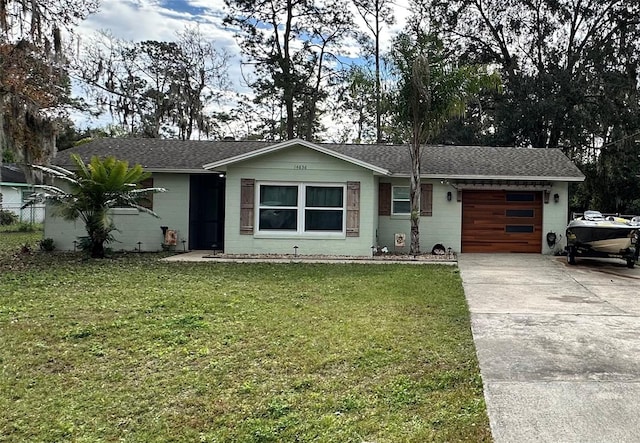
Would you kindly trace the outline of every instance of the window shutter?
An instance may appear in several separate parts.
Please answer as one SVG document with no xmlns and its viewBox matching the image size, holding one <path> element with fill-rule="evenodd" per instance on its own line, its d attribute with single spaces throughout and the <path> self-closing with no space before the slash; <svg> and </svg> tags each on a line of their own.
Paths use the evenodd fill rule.
<svg viewBox="0 0 640 443">
<path fill-rule="evenodd" d="M 421 186 L 420 216 L 432 216 L 432 197 L 433 185 L 429 183 L 423 183 Z"/>
<path fill-rule="evenodd" d="M 378 204 L 378 216 L 391 216 L 391 183 L 379 183 Z"/>
<path fill-rule="evenodd" d="M 346 209 L 346 237 L 359 237 L 360 213 L 360 182 L 347 182 Z"/>
<path fill-rule="evenodd" d="M 254 211 L 255 189 L 255 179 L 241 179 L 241 191 L 240 222 L 240 234 L 245 235 L 252 235 L 254 231 Z"/>
</svg>

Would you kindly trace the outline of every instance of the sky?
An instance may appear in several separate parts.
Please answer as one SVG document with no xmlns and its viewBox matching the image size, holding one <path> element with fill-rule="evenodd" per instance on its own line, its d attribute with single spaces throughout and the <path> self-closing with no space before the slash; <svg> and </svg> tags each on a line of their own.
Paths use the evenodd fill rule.
<svg viewBox="0 0 640 443">
<path fill-rule="evenodd" d="M 107 30 L 117 38 L 133 41 L 151 40 L 166 41 L 176 40 L 176 31 L 182 31 L 186 25 L 198 24 L 201 32 L 212 41 L 217 49 L 224 50 L 232 56 L 228 73 L 235 91 L 251 93 L 238 79 L 242 78 L 240 70 L 241 52 L 233 33 L 222 24 L 226 13 L 223 0 L 102 0 L 100 10 L 81 22 L 76 32 L 81 41 L 87 40 L 98 31 Z M 383 50 L 387 49 L 391 39 L 404 25 L 409 15 L 408 0 L 394 0 L 394 15 L 397 21 L 383 36 L 382 42 Z M 91 119 L 83 115 L 72 116 L 78 127 L 97 126 L 107 124 L 106 117 Z M 364 29 L 364 25 L 361 21 L 359 25 Z"/>
</svg>

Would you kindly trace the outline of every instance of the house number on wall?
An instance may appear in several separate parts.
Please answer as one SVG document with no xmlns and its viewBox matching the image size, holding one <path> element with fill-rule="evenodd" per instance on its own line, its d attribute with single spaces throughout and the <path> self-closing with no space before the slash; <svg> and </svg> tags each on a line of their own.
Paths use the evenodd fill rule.
<svg viewBox="0 0 640 443">
<path fill-rule="evenodd" d="M 294 167 L 294 169 L 299 170 L 306 170 L 308 166 L 300 164 L 296 164 Z"/>
</svg>

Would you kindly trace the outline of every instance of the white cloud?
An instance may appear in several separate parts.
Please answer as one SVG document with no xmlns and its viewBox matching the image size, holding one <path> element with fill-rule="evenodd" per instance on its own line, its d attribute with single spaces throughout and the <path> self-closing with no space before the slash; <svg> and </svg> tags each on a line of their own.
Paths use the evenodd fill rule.
<svg viewBox="0 0 640 443">
<path fill-rule="evenodd" d="M 228 73 L 235 90 L 251 97 L 251 91 L 247 89 L 242 80 L 241 59 L 241 51 L 232 31 L 224 26 L 223 22 L 226 12 L 222 0 L 103 0 L 100 11 L 82 22 L 76 31 L 82 44 L 88 42 L 94 33 L 101 30 L 107 30 L 117 38 L 132 41 L 154 40 L 163 41 L 171 41 L 176 39 L 176 33 L 188 26 L 198 24 L 203 35 L 215 43 L 216 49 L 225 50 L 231 57 Z M 397 0 L 393 1 L 395 24 L 383 31 L 381 45 L 383 53 L 389 49 L 391 40 L 405 25 L 410 12 L 409 7 L 409 0 Z M 342 53 L 345 58 L 354 60 L 359 57 L 359 49 L 355 40 L 346 44 Z M 75 114 L 73 118 L 80 127 L 98 124 L 103 125 L 106 120 L 105 116 L 95 120 Z M 359 16 L 355 16 L 360 28 L 366 29 Z"/>
<path fill-rule="evenodd" d="M 200 9 L 198 1 L 170 1 L 163 5 L 156 1 L 144 0 L 108 0 L 103 3 L 99 12 L 91 16 L 81 23 L 78 30 L 82 34 L 89 34 L 98 30 L 108 29 L 118 38 L 135 41 L 149 40 L 168 41 L 175 40 L 177 32 L 182 30 L 186 26 L 198 24 L 204 34 L 216 42 L 217 46 L 238 53 L 238 47 L 229 31 L 225 29 L 222 23 L 224 12 L 222 7 L 213 7 L 206 10 L 206 14 L 195 15 L 188 10 L 196 8 Z M 170 9 L 171 4 L 176 7 Z"/>
<path fill-rule="evenodd" d="M 162 40 L 173 39 L 173 32 L 182 27 L 177 20 L 167 18 L 151 5 L 140 2 L 121 0 L 110 0 L 102 3 L 100 11 L 86 19 L 81 25 L 79 31 L 83 34 L 88 34 L 98 30 L 108 30 L 119 38 L 127 40 Z"/>
<path fill-rule="evenodd" d="M 240 49 L 231 32 L 224 27 L 223 20 L 225 13 L 219 2 L 172 0 L 163 2 L 148 0 L 104 0 L 100 10 L 83 21 L 76 30 L 76 34 L 82 44 L 89 43 L 96 32 L 105 30 L 118 39 L 133 41 L 155 40 L 160 41 L 172 41 L 178 38 L 176 34 L 188 26 L 197 25 L 206 39 L 213 41 L 217 50 L 223 50 L 231 56 L 228 73 L 233 82 L 234 90 L 243 91 L 243 86 L 239 80 L 241 76 L 239 59 Z M 73 113 L 72 118 L 79 127 L 109 124 L 111 120 L 106 114 L 96 119 L 79 113 Z M 73 88 L 76 94 L 82 94 L 77 85 Z"/>
</svg>

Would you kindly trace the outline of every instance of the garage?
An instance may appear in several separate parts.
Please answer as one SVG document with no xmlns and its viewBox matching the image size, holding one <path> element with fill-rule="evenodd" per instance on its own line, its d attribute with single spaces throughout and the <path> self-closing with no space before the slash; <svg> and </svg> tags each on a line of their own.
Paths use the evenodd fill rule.
<svg viewBox="0 0 640 443">
<path fill-rule="evenodd" d="M 473 253 L 507 252 L 530 253 L 540 253 L 542 249 L 542 192 L 538 191 L 516 190 L 464 190 L 462 194 L 462 252 Z"/>
</svg>

